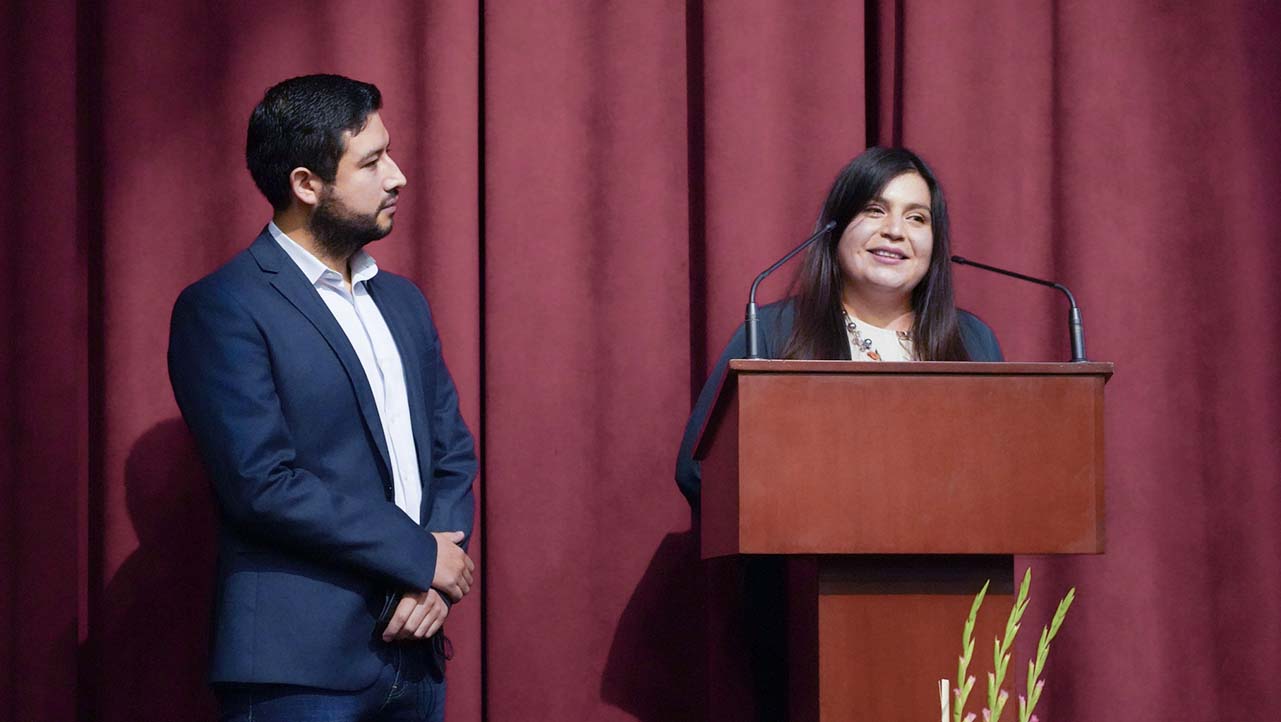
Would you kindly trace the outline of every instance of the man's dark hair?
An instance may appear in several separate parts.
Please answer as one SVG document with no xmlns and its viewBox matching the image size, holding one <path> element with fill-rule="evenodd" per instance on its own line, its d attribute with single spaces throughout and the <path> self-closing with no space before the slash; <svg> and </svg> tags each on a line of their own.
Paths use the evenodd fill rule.
<svg viewBox="0 0 1281 722">
<path fill-rule="evenodd" d="M 289 175 L 294 168 L 305 167 L 329 184 L 334 181 L 341 156 L 345 150 L 344 132 L 359 133 L 366 125 L 369 115 L 382 108 L 381 94 L 376 86 L 336 75 L 309 75 L 285 80 L 270 88 L 252 112 L 248 127 L 246 150 L 247 165 L 256 185 L 276 211 L 287 209 L 291 195 Z"/>
</svg>

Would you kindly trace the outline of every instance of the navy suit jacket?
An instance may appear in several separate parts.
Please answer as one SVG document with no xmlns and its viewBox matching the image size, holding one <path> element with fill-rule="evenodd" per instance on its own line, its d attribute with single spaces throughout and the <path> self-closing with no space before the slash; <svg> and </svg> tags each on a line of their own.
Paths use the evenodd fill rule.
<svg viewBox="0 0 1281 722">
<path fill-rule="evenodd" d="M 678 486 L 692 506 L 697 506 L 701 490 L 701 466 L 693 456 L 700 432 L 725 375 L 730 359 L 747 357 L 745 326 L 741 324 L 725 348 L 702 390 L 688 419 L 677 458 L 675 478 Z M 758 316 L 763 358 L 778 358 L 791 334 L 794 321 L 794 308 L 788 299 L 761 307 Z M 971 360 L 987 362 L 1003 361 L 1003 355 L 995 335 L 990 328 L 974 315 L 962 310 L 958 314 L 958 324 L 963 344 Z M 850 360 L 849 349 L 845 346 L 843 359 Z"/>
<path fill-rule="evenodd" d="M 471 489 L 477 468 L 472 437 L 459 414 L 457 391 L 445 366 L 428 302 L 410 281 L 382 270 L 366 283 L 401 353 L 423 489 L 421 526 L 394 505 L 388 452 L 376 406 L 360 361 L 328 307 L 298 267 L 265 230 L 248 249 L 182 292 L 173 308 L 168 366 L 175 396 L 210 473 L 221 516 L 211 671 L 212 682 L 285 683 L 351 691 L 371 684 L 381 668 L 384 643 L 375 634 L 378 619 L 401 592 L 431 588 L 437 545 L 429 531 L 472 531 L 474 501 Z"/>
</svg>

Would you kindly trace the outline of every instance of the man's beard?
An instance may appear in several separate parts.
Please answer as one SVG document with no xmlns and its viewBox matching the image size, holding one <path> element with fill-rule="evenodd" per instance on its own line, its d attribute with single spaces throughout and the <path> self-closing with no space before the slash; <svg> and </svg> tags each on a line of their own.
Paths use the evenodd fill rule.
<svg viewBox="0 0 1281 722">
<path fill-rule="evenodd" d="M 308 222 L 308 227 L 316 243 L 323 252 L 331 257 L 346 259 L 370 242 L 385 237 L 392 229 L 391 221 L 384 227 L 379 226 L 377 218 L 378 210 L 371 214 L 356 214 L 326 190 L 322 195 Z"/>
</svg>

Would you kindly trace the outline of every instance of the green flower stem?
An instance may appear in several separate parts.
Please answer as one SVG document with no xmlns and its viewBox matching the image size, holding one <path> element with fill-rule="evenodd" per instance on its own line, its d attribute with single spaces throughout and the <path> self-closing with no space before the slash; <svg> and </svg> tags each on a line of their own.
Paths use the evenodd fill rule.
<svg viewBox="0 0 1281 722">
<path fill-rule="evenodd" d="M 978 612 L 990 584 L 988 579 L 975 598 L 965 624 L 963 634 L 963 654 L 958 660 L 957 680 L 954 692 L 955 696 L 955 702 L 953 714 L 953 722 L 962 722 L 963 710 L 974 683 L 974 678 L 968 675 L 968 668 L 971 660 L 974 647 L 973 632 Z"/>
<path fill-rule="evenodd" d="M 1050 644 L 1059 631 L 1068 610 L 1075 598 L 1075 588 L 1071 588 L 1059 604 L 1048 628 L 1043 628 L 1038 644 L 1035 660 L 1029 660 L 1028 667 L 1026 708 L 1020 695 L 1020 722 L 1028 722 L 1043 690 L 1044 682 L 1040 678 L 1049 653 Z"/>
<path fill-rule="evenodd" d="M 994 672 L 988 676 L 988 708 L 991 713 L 990 722 L 998 722 L 1007 699 L 1001 697 L 1000 692 L 1007 673 L 1011 656 L 1010 650 L 1020 627 L 1020 622 L 1029 602 L 1029 595 L 1031 579 L 1031 568 L 1029 567 L 1026 571 L 1006 624 L 1004 638 L 994 639 Z"/>
<path fill-rule="evenodd" d="M 998 722 L 1010 695 L 1002 689 L 1011 659 L 1010 651 L 1021 624 L 1022 617 L 1029 603 L 1031 571 L 1027 568 L 1005 627 L 1004 636 L 995 638 L 993 643 L 994 669 L 987 676 L 988 705 L 985 711 L 985 722 Z M 1034 659 L 1028 660 L 1027 688 L 1026 695 L 1018 695 L 1018 715 L 1020 722 L 1030 722 L 1046 682 L 1041 678 L 1051 643 L 1056 636 L 1075 597 L 1075 589 L 1071 588 L 1061 601 L 1048 627 L 1043 627 Z M 962 643 L 963 654 L 958 658 L 957 681 L 952 693 L 952 722 L 972 722 L 977 715 L 964 713 L 964 708 L 976 679 L 968 673 L 975 645 L 973 634 L 979 610 L 990 584 L 990 579 L 975 597 L 964 627 Z M 946 694 L 944 690 L 943 716 L 946 720 Z M 940 689 L 945 690 L 946 680 L 940 680 Z"/>
</svg>

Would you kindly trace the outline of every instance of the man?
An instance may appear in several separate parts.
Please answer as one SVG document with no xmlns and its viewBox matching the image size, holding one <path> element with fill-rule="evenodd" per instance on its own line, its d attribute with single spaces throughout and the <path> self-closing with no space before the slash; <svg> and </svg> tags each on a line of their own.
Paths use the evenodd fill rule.
<svg viewBox="0 0 1281 722">
<path fill-rule="evenodd" d="M 338 76 L 318 75 L 289 79 L 269 89 L 250 118 L 246 156 L 253 179 L 273 207 L 273 220 L 251 245 L 221 268 L 184 290 L 174 305 L 168 361 L 175 396 L 210 472 L 221 514 L 211 677 L 226 720 L 443 720 L 445 643 L 441 629 L 450 607 L 470 590 L 474 566 L 464 550 L 474 517 L 471 487 L 477 467 L 472 438 L 459 414 L 457 393 L 445 365 L 429 305 L 413 283 L 380 269 L 361 247 L 390 233 L 404 177 L 392 159 L 377 87 Z"/>
</svg>

